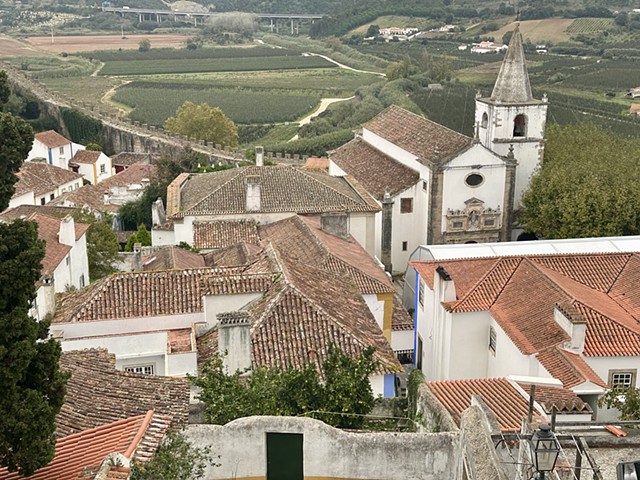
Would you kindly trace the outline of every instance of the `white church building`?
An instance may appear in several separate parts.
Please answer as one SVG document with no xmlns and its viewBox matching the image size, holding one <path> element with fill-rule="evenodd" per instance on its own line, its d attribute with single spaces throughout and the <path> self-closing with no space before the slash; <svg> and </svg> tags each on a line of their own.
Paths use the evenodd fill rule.
<svg viewBox="0 0 640 480">
<path fill-rule="evenodd" d="M 514 235 L 513 212 L 519 208 L 522 195 L 543 155 L 543 140 L 548 106 L 546 98 L 539 100 L 533 98 L 520 33 L 516 28 L 490 98 L 477 95 L 475 111 L 475 137 L 471 138 L 396 106 L 391 106 L 363 126 L 362 131 L 353 140 L 330 154 L 329 173 L 334 176 L 352 176 L 382 205 L 382 211 L 377 214 L 375 254 L 390 272 L 404 272 L 411 254 L 419 245 L 497 242 L 511 240 Z"/>
</svg>

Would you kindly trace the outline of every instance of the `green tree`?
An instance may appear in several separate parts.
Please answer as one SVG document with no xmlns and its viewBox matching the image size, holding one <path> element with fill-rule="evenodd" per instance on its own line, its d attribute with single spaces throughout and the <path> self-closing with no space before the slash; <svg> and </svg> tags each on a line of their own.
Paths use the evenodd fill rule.
<svg viewBox="0 0 640 480">
<path fill-rule="evenodd" d="M 16 175 L 32 146 L 34 135 L 30 125 L 22 119 L 5 112 L 0 112 L 0 211 L 6 209 L 15 191 Z M 9 92 L 6 72 L 2 71 L 0 75 L 0 107 L 9 100 Z"/>
<path fill-rule="evenodd" d="M 146 52 L 150 51 L 151 47 L 151 43 L 149 39 L 145 38 L 141 40 L 140 39 L 138 50 L 141 52 Z"/>
<path fill-rule="evenodd" d="M 87 252 L 89 268 L 89 275 L 92 282 L 104 277 L 114 272 L 113 264 L 118 260 L 120 247 L 117 238 L 110 225 L 109 220 L 92 222 L 87 232 Z"/>
<path fill-rule="evenodd" d="M 212 107 L 205 103 L 197 105 L 191 102 L 187 101 L 179 107 L 174 117 L 169 117 L 164 124 L 164 128 L 169 131 L 182 135 L 186 135 L 197 140 L 203 140 L 224 146 L 234 147 L 238 145 L 238 132 L 235 123 L 227 117 L 225 115 L 219 107 Z"/>
<path fill-rule="evenodd" d="M 151 246 L 152 242 L 151 236 L 144 224 L 140 224 L 138 228 L 137 232 L 131 235 L 125 247 L 125 251 L 132 252 L 135 244 L 139 243 L 143 246 Z"/>
<path fill-rule="evenodd" d="M 0 393 L 0 466 L 6 466 L 11 471 L 19 471 L 24 475 L 30 475 L 53 459 L 55 448 L 55 417 L 63 403 L 67 376 L 60 372 L 58 366 L 61 349 L 57 341 L 49 337 L 49 321 L 39 322 L 29 316 L 29 309 L 36 295 L 35 284 L 40 277 L 45 248 L 44 243 L 38 239 L 37 224 L 20 220 L 7 224 L 0 224 Z"/>
<path fill-rule="evenodd" d="M 195 448 L 178 432 L 170 431 L 150 461 L 143 463 L 134 460 L 132 466 L 130 480 L 197 480 L 203 478 L 209 454 L 209 448 Z"/>
<path fill-rule="evenodd" d="M 380 29 L 379 25 L 371 24 L 368 28 L 365 36 L 368 37 L 377 37 L 379 34 Z"/>
<path fill-rule="evenodd" d="M 637 161 L 637 153 L 640 146 L 640 139 L 623 137 L 590 123 L 564 126 L 551 125 L 547 128 L 543 165 L 533 177 L 528 190 L 523 195 L 521 217 L 527 231 L 547 239 L 631 235 L 640 235 L 640 165 Z"/>
<path fill-rule="evenodd" d="M 408 58 L 406 58 L 399 62 L 389 64 L 386 70 L 386 76 L 389 81 L 395 80 L 401 78 L 406 78 L 417 72 L 416 69 Z"/>
<path fill-rule="evenodd" d="M 628 387 L 615 386 L 597 401 L 600 407 L 613 408 L 617 409 L 620 413 L 620 420 L 640 420 L 640 389 Z"/>
<path fill-rule="evenodd" d="M 102 151 L 102 146 L 96 143 L 88 143 L 85 147 L 86 150 L 91 151 Z"/>
</svg>

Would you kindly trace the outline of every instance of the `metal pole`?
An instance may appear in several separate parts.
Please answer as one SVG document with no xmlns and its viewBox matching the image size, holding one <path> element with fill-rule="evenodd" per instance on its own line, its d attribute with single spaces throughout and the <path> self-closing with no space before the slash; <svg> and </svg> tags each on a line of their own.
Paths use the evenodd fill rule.
<svg viewBox="0 0 640 480">
<path fill-rule="evenodd" d="M 535 385 L 532 384 L 530 390 L 529 408 L 528 413 L 528 423 L 530 424 L 532 421 L 534 405 L 535 389 Z"/>
</svg>

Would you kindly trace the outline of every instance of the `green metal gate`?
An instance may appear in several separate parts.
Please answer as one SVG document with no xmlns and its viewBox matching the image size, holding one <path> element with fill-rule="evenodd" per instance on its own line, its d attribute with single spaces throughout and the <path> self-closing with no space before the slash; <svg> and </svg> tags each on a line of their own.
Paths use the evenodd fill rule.
<svg viewBox="0 0 640 480">
<path fill-rule="evenodd" d="M 279 433 L 267 433 L 267 480 L 304 480 L 303 465 L 303 434 Z"/>
</svg>

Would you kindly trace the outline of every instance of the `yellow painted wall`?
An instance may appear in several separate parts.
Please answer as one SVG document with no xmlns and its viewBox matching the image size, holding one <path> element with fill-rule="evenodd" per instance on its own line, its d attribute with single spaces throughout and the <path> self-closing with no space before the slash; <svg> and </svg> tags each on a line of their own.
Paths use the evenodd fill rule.
<svg viewBox="0 0 640 480">
<path fill-rule="evenodd" d="M 378 301 L 384 301 L 383 333 L 388 342 L 391 343 L 392 327 L 393 303 L 393 293 L 381 293 L 377 295 Z"/>
</svg>

